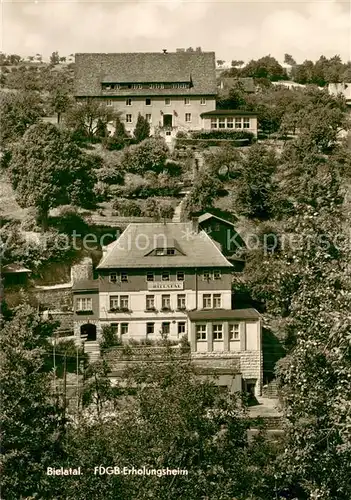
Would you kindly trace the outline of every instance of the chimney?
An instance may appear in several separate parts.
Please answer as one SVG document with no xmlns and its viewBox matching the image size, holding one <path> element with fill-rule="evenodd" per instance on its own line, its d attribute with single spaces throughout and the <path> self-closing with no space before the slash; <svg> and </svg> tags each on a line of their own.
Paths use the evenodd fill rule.
<svg viewBox="0 0 351 500">
<path fill-rule="evenodd" d="M 198 233 L 199 231 L 199 224 L 198 217 L 192 217 L 191 220 L 192 224 L 192 228 L 193 232 Z"/>
<path fill-rule="evenodd" d="M 167 54 L 167 49 L 161 49 L 163 50 L 163 54 Z"/>
</svg>

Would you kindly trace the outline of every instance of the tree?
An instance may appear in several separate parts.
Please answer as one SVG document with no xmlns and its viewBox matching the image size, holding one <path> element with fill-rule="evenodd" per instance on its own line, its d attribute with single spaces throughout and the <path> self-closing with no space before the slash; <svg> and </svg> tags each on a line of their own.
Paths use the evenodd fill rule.
<svg viewBox="0 0 351 500">
<path fill-rule="evenodd" d="M 49 98 L 49 104 L 51 108 L 57 115 L 57 123 L 59 124 L 61 120 L 61 115 L 68 110 L 72 102 L 70 94 L 64 89 L 58 88 L 52 92 Z"/>
<path fill-rule="evenodd" d="M 87 99 L 86 101 L 80 102 L 70 108 L 66 114 L 65 121 L 67 127 L 73 130 L 77 139 L 81 141 L 88 139 L 89 141 L 93 141 L 96 131 L 98 123 L 103 124 L 106 126 L 110 123 L 114 123 L 118 115 L 114 110 L 92 99 Z"/>
<path fill-rule="evenodd" d="M 244 63 L 244 61 L 240 60 L 232 60 L 231 62 L 231 66 L 234 67 L 242 66 Z"/>
<path fill-rule="evenodd" d="M 50 57 L 50 64 L 53 65 L 58 65 L 60 62 L 60 57 L 58 51 L 56 51 L 52 53 Z"/>
<path fill-rule="evenodd" d="M 101 161 L 99 157 L 83 152 L 72 140 L 70 135 L 67 131 L 61 130 L 51 124 L 40 123 L 29 128 L 25 134 L 21 143 L 15 145 L 12 151 L 12 156 L 9 167 L 9 172 L 12 184 L 16 192 L 17 199 L 21 206 L 34 206 L 38 209 L 43 229 L 47 229 L 49 209 L 64 204 L 71 204 L 89 207 L 94 203 L 93 189 L 95 181 L 95 168 L 101 165 Z"/>
<path fill-rule="evenodd" d="M 168 152 L 168 149 L 164 140 L 162 139 L 152 137 L 144 140 L 137 145 L 133 145 L 123 150 L 122 155 L 122 163 L 127 172 L 142 174 L 148 171 L 152 171 L 159 173 L 164 170 Z"/>
<path fill-rule="evenodd" d="M 271 81 L 277 81 L 283 79 L 287 77 L 285 70 L 283 68 L 274 57 L 268 55 L 261 58 L 256 61 L 252 59 L 241 71 L 241 76 L 247 76 L 252 77 L 256 79 L 260 79 L 265 78 Z"/>
<path fill-rule="evenodd" d="M 62 437 L 64 423 L 62 409 L 53 398 L 51 390 L 51 375 L 44 370 L 47 353 L 53 351 L 49 340 L 53 333 L 54 325 L 42 320 L 36 311 L 24 305 L 14 311 L 13 319 L 5 321 L 0 332 L 0 347 L 1 355 L 0 372 L 1 382 L 0 386 L 1 408 L 0 422 L 2 447 L 2 494 L 9 499 L 38 496 L 45 498 L 59 493 L 54 481 L 48 484 L 46 472 L 46 467 L 54 467 L 61 460 L 65 460 Z"/>
<path fill-rule="evenodd" d="M 275 206 L 275 194 L 277 188 L 275 184 L 274 177 L 277 168 L 278 160 L 274 149 L 259 144 L 251 147 L 244 157 L 241 162 L 241 167 L 237 178 L 234 182 L 234 190 L 235 201 L 234 212 L 242 214 L 249 218 L 263 220 L 271 218 L 274 212 Z"/>
<path fill-rule="evenodd" d="M 0 112 L 1 116 L 0 141 L 1 145 L 5 146 L 10 143 L 17 140 L 22 137 L 25 132 L 30 126 L 39 121 L 40 117 L 43 116 L 43 111 L 41 99 L 36 93 L 30 92 L 22 92 L 14 93 L 10 92 L 8 93 L 0 93 Z"/>
<path fill-rule="evenodd" d="M 139 113 L 138 116 L 136 126 L 134 130 L 134 137 L 135 139 L 138 143 L 150 137 L 150 125 L 146 118 L 144 117 Z"/>
<path fill-rule="evenodd" d="M 286 53 L 284 56 L 284 63 L 292 66 L 296 66 L 296 64 L 297 64 L 295 60 L 292 56 L 292 55 Z"/>
<path fill-rule="evenodd" d="M 199 380 L 195 369 L 186 356 L 181 360 L 174 357 L 166 348 L 158 363 L 141 358 L 136 369 L 129 366 L 124 374 L 124 382 L 116 386 L 112 396 L 113 412 L 105 415 L 105 425 L 101 424 L 103 413 L 98 416 L 82 419 L 79 426 L 70 429 L 68 443 L 71 460 L 81 464 L 85 471 L 99 464 L 127 464 L 128 467 L 158 469 L 176 468 L 188 470 L 188 475 L 158 477 L 154 475 L 113 475 L 106 477 L 106 481 L 97 480 L 93 473 L 79 477 L 79 491 L 74 496 L 79 500 L 87 498 L 103 498 L 109 500 L 117 498 L 137 498 L 143 500 L 150 498 L 165 500 L 178 497 L 187 500 L 206 498 L 256 498 L 255 493 L 260 489 L 258 498 L 270 500 L 274 486 L 271 475 L 263 469 L 259 449 L 264 450 L 264 446 L 258 447 L 255 440 L 249 445 L 246 434 L 249 423 L 239 398 L 222 393 L 210 380 Z M 65 493 L 69 498 L 74 485 L 73 479 L 68 477 L 64 484 Z M 274 462 L 274 454 L 266 449 L 271 461 Z"/>
<path fill-rule="evenodd" d="M 351 327 L 350 316 L 350 286 L 346 270 L 350 261 L 350 251 L 342 211 L 339 207 L 333 208 L 333 195 L 318 208 L 300 204 L 296 215 L 290 222 L 288 230 L 299 236 L 300 244 L 285 251 L 285 266 L 292 261 L 299 278 L 298 284 L 292 292 L 290 297 L 289 332 L 293 338 L 292 347 L 287 358 L 282 362 L 279 371 L 286 424 L 287 444 L 282 459 L 283 476 L 288 484 L 299 484 L 307 498 L 336 498 L 343 500 L 350 498 L 351 490 L 349 479 L 351 473 L 350 462 L 351 455 L 350 414 L 350 372 L 351 368 L 348 338 Z"/>
</svg>

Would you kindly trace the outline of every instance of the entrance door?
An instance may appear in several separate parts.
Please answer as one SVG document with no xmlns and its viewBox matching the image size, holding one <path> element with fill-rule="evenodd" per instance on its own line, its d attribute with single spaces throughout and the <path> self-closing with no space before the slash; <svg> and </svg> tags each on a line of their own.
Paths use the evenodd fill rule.
<svg viewBox="0 0 351 500">
<path fill-rule="evenodd" d="M 81 336 L 81 337 L 85 337 L 87 341 L 96 341 L 97 336 L 97 332 L 96 325 L 89 323 L 82 325 L 80 330 Z"/>
<path fill-rule="evenodd" d="M 173 125 L 172 126 L 173 115 L 171 114 L 164 114 L 163 117 L 163 126 L 166 127 L 170 127 L 170 129 Z"/>
</svg>

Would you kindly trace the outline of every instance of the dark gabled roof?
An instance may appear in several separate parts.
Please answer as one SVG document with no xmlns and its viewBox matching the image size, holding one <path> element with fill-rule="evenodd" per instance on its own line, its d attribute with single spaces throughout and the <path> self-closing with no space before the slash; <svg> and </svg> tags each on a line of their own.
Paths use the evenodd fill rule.
<svg viewBox="0 0 351 500">
<path fill-rule="evenodd" d="M 33 272 L 29 269 L 20 264 L 14 263 L 15 264 L 10 264 L 6 265 L 1 268 L 1 273 L 4 274 L 12 274 L 25 273 L 29 273 Z"/>
<path fill-rule="evenodd" d="M 107 252 L 97 267 L 99 269 L 158 268 L 220 267 L 233 268 L 232 264 L 227 260 L 205 231 L 194 232 L 191 221 L 186 223 L 130 223 L 118 240 L 107 247 Z M 166 246 L 168 242 L 176 240 L 183 254 L 159 256 L 149 254 L 153 249 Z"/>
<path fill-rule="evenodd" d="M 248 308 L 246 309 L 222 310 L 204 310 L 192 311 L 188 312 L 188 316 L 191 321 L 219 320 L 230 320 L 234 319 L 241 320 L 248 319 L 246 320 L 259 319 L 260 315 L 256 309 L 252 308 Z"/>
<path fill-rule="evenodd" d="M 117 90 L 113 95 L 119 96 L 132 95 L 217 95 L 217 88 L 215 70 L 215 52 L 189 52 L 179 53 L 80 53 L 75 55 L 75 95 L 83 97 L 106 95 L 101 90 L 101 82 L 116 83 L 171 83 L 192 82 L 191 88 L 181 89 L 166 89 L 122 90 Z"/>
<path fill-rule="evenodd" d="M 206 212 L 198 217 L 198 223 L 200 224 L 204 222 L 213 218 L 225 224 L 235 227 L 235 224 L 232 222 L 224 219 L 208 212 Z"/>
<path fill-rule="evenodd" d="M 81 281 L 74 282 L 72 287 L 73 291 L 90 291 L 92 292 L 99 289 L 99 284 L 98 280 L 79 280 Z"/>
<path fill-rule="evenodd" d="M 235 116 L 243 116 L 241 117 L 250 116 L 257 116 L 257 112 L 251 111 L 239 110 L 241 109 L 229 110 L 217 109 L 211 111 L 205 112 L 200 115 L 201 117 L 212 116 L 230 116 L 228 117 Z"/>
</svg>

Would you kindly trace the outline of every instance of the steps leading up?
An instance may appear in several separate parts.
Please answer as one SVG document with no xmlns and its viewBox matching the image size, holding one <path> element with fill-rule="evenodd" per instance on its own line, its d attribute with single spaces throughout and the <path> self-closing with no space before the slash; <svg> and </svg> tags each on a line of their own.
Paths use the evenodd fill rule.
<svg viewBox="0 0 351 500">
<path fill-rule="evenodd" d="M 84 345 L 84 352 L 88 354 L 90 362 L 94 362 L 98 360 L 100 357 L 100 351 L 99 342 L 97 341 L 86 341 Z"/>
</svg>

